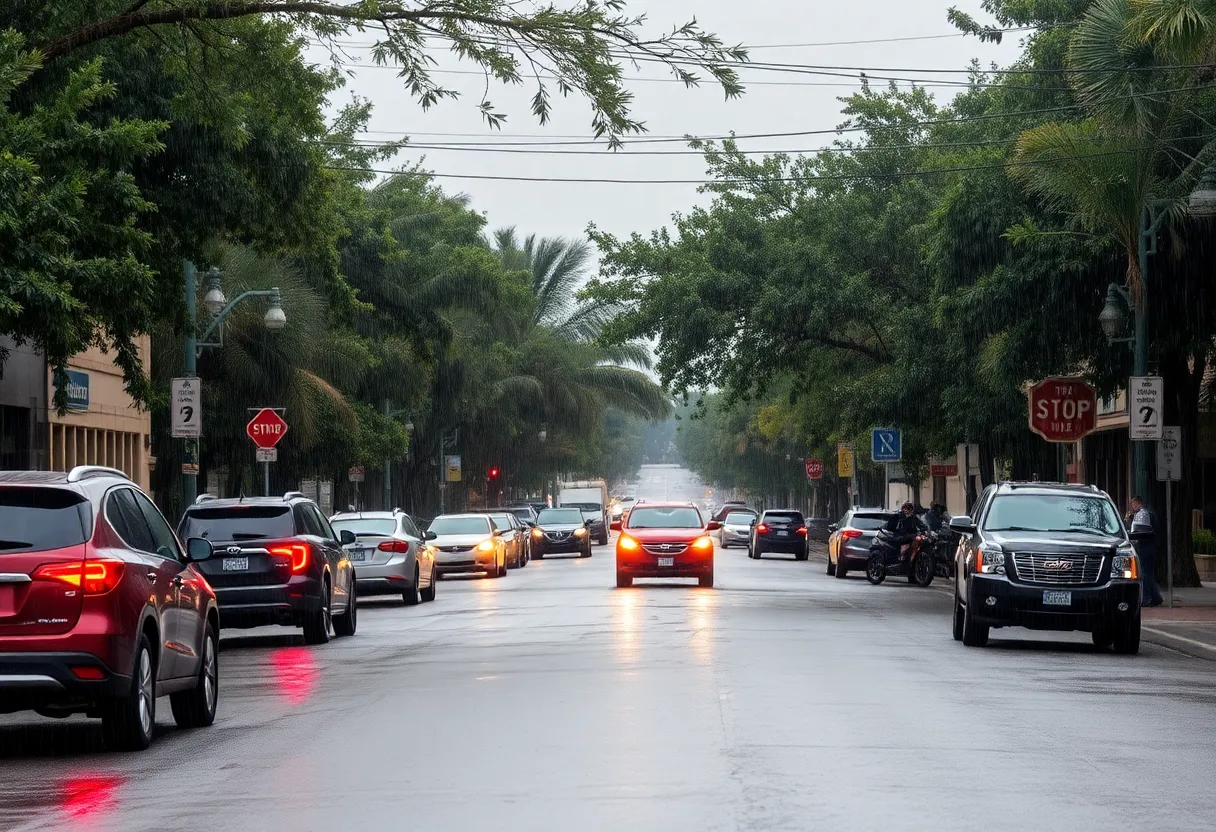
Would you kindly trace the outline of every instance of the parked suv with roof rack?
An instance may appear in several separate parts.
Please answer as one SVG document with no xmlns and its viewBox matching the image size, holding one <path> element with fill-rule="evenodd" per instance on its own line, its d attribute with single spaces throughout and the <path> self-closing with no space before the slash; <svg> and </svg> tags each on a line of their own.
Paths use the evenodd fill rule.
<svg viewBox="0 0 1216 832">
<path fill-rule="evenodd" d="M 223 627 L 248 628 L 273 624 L 302 628 L 306 643 L 323 644 L 329 641 L 331 626 L 336 636 L 354 635 L 357 624 L 355 569 L 342 547 L 356 542 L 355 534 L 348 530 L 336 534 L 316 504 L 299 492 L 289 492 L 281 497 L 250 497 L 219 499 L 204 494 L 186 510 L 178 529 L 181 536 L 206 538 L 215 548 L 217 556 L 201 565 L 202 570 L 216 592 Z"/>
<path fill-rule="evenodd" d="M 198 570 L 212 554 L 207 540 L 190 539 L 184 549 L 152 501 L 121 470 L 83 465 L 67 473 L 26 471 L 0 472 L 0 714 L 31 709 L 44 716 L 64 717 L 81 712 L 101 719 L 107 742 L 118 749 L 145 749 L 153 738 L 157 698 L 169 694 L 175 722 L 182 728 L 210 726 L 214 720 L 218 701 L 218 635 L 220 623 L 215 595 Z"/>
<path fill-rule="evenodd" d="M 1128 534 L 1110 497 L 1095 487 L 1065 484 L 1008 482 L 989 486 L 977 501 L 972 517 L 955 517 L 949 525 L 962 536 L 956 555 L 956 582 L 953 636 L 968 646 L 985 646 L 992 627 L 1018 626 L 1042 630 L 1087 630 L 1098 648 L 1113 646 L 1120 653 L 1137 653 L 1140 639 L 1140 567 L 1131 543 L 1144 535 Z"/>
</svg>

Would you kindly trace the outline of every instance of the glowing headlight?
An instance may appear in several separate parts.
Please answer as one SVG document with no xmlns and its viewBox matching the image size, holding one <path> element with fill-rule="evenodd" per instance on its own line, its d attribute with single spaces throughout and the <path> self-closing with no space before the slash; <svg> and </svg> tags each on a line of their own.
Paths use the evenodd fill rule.
<svg viewBox="0 0 1216 832">
<path fill-rule="evenodd" d="M 477 550 L 483 552 L 492 552 L 495 548 L 494 541 L 488 539 L 483 541 L 477 546 Z"/>
<path fill-rule="evenodd" d="M 1139 567 L 1137 555 L 1130 549 L 1119 549 L 1112 561 L 1112 579 L 1139 580 Z"/>
<path fill-rule="evenodd" d="M 544 533 L 542 529 L 538 527 L 534 527 L 531 532 L 532 536 L 538 539 L 542 537 Z"/>
<path fill-rule="evenodd" d="M 982 574 L 1005 574 L 1005 554 L 999 547 L 982 547 L 977 551 L 976 560 L 976 571 Z"/>
<path fill-rule="evenodd" d="M 579 528 L 574 531 L 574 535 L 577 537 L 581 537 L 586 536 L 588 532 L 586 528 Z"/>
</svg>

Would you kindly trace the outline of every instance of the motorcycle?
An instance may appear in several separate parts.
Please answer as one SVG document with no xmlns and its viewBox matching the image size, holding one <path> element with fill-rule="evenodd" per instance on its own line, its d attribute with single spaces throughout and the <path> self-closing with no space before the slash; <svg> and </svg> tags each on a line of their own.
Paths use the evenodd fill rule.
<svg viewBox="0 0 1216 832">
<path fill-rule="evenodd" d="M 896 543 L 894 535 L 884 529 L 877 533 L 871 545 L 870 554 L 866 567 L 866 578 L 874 585 L 881 584 L 888 575 L 897 576 L 907 575 L 909 582 L 922 587 L 928 587 L 939 570 L 939 537 L 937 533 L 926 530 L 918 532 L 910 545 L 906 556 L 901 556 L 901 546 Z"/>
</svg>

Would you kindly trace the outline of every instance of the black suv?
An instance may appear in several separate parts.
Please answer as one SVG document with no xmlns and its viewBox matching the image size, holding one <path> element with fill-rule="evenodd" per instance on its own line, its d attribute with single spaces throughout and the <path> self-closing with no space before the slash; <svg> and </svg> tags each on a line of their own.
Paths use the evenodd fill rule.
<svg viewBox="0 0 1216 832">
<path fill-rule="evenodd" d="M 1091 631 L 1094 644 L 1101 649 L 1113 645 L 1118 653 L 1136 654 L 1140 639 L 1140 568 L 1131 541 L 1142 536 L 1138 533 L 1128 534 L 1110 497 L 1093 486 L 1063 484 L 1006 482 L 988 487 L 977 501 L 972 517 L 954 517 L 949 526 L 962 536 L 956 554 L 956 589 L 953 622 L 953 637 L 968 646 L 985 646 L 991 627 L 1020 626 L 1038 630 Z"/>
<path fill-rule="evenodd" d="M 205 538 L 212 543 L 216 557 L 198 564 L 217 595 L 222 627 L 248 628 L 273 624 L 302 627 L 308 644 L 324 644 L 329 640 L 331 627 L 338 636 L 353 635 L 357 624 L 357 602 L 354 570 L 342 546 L 355 543 L 355 535 L 348 529 L 336 534 L 316 504 L 299 492 L 290 492 L 281 497 L 218 499 L 203 494 L 184 514 L 178 532 L 184 538 Z"/>
</svg>

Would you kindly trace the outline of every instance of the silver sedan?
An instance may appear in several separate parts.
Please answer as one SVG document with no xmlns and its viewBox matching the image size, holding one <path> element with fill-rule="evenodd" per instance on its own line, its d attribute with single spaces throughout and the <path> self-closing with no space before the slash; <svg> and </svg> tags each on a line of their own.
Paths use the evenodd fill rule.
<svg viewBox="0 0 1216 832">
<path fill-rule="evenodd" d="M 330 521 L 335 531 L 350 530 L 355 536 L 355 542 L 344 547 L 354 567 L 358 592 L 362 596 L 393 594 L 401 594 L 407 606 L 434 600 L 436 593 L 435 551 L 427 543 L 411 517 L 400 510 L 391 512 L 379 511 L 343 513 L 333 516 Z"/>
<path fill-rule="evenodd" d="M 731 511 L 724 519 L 719 534 L 719 541 L 722 549 L 726 549 L 733 545 L 741 545 L 745 547 L 749 545 L 752 526 L 755 524 L 757 515 L 750 511 Z"/>
</svg>

